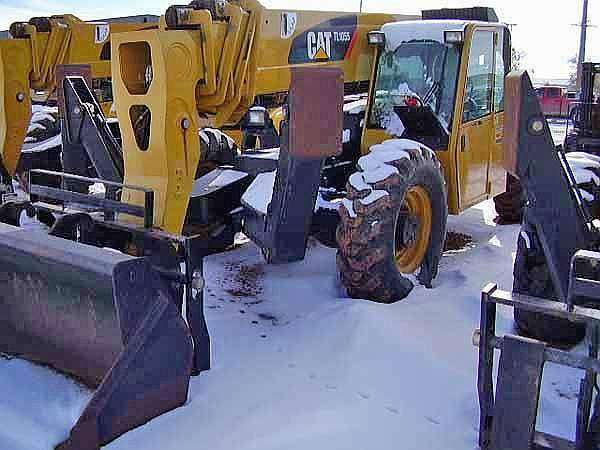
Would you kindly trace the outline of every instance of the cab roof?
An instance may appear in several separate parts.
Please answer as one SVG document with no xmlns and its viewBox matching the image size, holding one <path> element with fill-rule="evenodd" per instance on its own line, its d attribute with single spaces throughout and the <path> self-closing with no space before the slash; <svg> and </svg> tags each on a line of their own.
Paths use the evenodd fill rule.
<svg viewBox="0 0 600 450">
<path fill-rule="evenodd" d="M 408 42 L 414 40 L 431 40 L 444 43 L 444 31 L 455 31 L 459 30 L 464 31 L 465 27 L 470 24 L 476 24 L 484 26 L 504 26 L 503 24 L 478 21 L 456 20 L 416 20 L 414 21 L 404 21 L 388 23 L 382 26 L 381 30 L 386 35 L 386 51 L 393 51 L 404 42 Z"/>
</svg>

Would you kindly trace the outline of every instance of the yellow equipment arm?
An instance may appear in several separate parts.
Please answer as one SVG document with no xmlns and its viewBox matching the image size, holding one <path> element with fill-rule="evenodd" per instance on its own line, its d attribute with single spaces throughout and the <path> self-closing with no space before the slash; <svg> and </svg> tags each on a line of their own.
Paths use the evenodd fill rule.
<svg viewBox="0 0 600 450">
<path fill-rule="evenodd" d="M 199 129 L 207 126 L 216 127 L 236 124 L 253 104 L 257 95 L 286 92 L 290 86 L 291 67 L 305 65 L 342 67 L 346 82 L 368 82 L 374 52 L 367 44 L 367 32 L 379 28 L 385 23 L 415 17 L 360 13 L 266 10 L 257 0 L 196 0 L 188 6 L 171 6 L 161 18 L 157 29 L 117 34 L 112 40 L 112 71 L 117 114 L 121 128 L 125 171 L 125 184 L 141 186 L 152 189 L 155 194 L 154 224 L 166 231 L 177 234 L 182 232 L 193 182 L 200 157 Z M 122 201 L 143 204 L 138 192 L 124 191 Z"/>
<path fill-rule="evenodd" d="M 45 18 L 34 18 L 27 22 L 15 22 L 10 27 L 11 39 L 0 40 L 0 163 L 9 175 L 14 175 L 31 116 L 31 107 L 32 93 L 42 91 L 47 96 L 51 96 L 56 87 L 55 71 L 58 64 L 85 64 L 90 66 L 93 79 L 110 78 L 110 33 L 136 30 L 153 25 L 145 22 L 132 22 L 94 23 L 84 22 L 72 15 L 62 15 Z"/>
</svg>

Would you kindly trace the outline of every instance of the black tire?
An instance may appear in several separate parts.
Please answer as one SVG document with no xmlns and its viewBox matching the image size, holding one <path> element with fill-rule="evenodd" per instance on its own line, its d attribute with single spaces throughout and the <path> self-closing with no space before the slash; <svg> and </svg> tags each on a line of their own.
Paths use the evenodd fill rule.
<svg viewBox="0 0 600 450">
<path fill-rule="evenodd" d="M 544 253 L 535 230 L 526 217 L 517 242 L 517 250 L 513 273 L 513 292 L 546 299 L 557 299 Z M 565 320 L 539 313 L 530 312 L 514 308 L 514 319 L 520 334 L 552 344 L 572 346 L 581 341 L 585 335 L 585 326 Z"/>
<path fill-rule="evenodd" d="M 63 167 L 61 163 L 61 143 L 53 147 L 49 147 L 42 151 L 26 151 L 30 148 L 44 143 L 57 136 L 60 135 L 60 123 L 57 112 L 51 109 L 35 112 L 26 137 L 26 141 L 21 153 L 16 172 L 16 177 L 24 190 L 28 192 L 28 172 L 33 169 L 43 169 L 53 171 L 62 171 Z M 60 181 L 56 177 L 37 174 L 35 180 L 36 182 L 53 187 L 60 187 Z M 36 118 L 36 114 L 41 115 Z"/>
<path fill-rule="evenodd" d="M 525 201 L 523 190 L 519 180 L 515 177 L 507 173 L 506 191 L 494 197 L 493 199 L 495 206 L 496 213 L 498 214 L 498 223 L 502 225 L 520 223 L 522 220 Z"/>
<path fill-rule="evenodd" d="M 330 248 L 337 248 L 336 231 L 340 220 L 338 212 L 335 210 L 320 208 L 314 213 L 311 225 L 311 235 L 314 237 L 323 245 Z"/>
<path fill-rule="evenodd" d="M 371 148 L 371 153 L 359 159 L 358 165 L 360 170 L 351 176 L 347 186 L 348 195 L 340 208 L 340 223 L 337 230 L 337 240 L 338 246 L 337 261 L 341 279 L 350 297 L 389 303 L 406 298 L 413 286 L 412 282 L 401 273 L 396 261 L 396 230 L 401 211 L 405 201 L 406 193 L 415 188 L 423 189 L 430 201 L 430 232 L 424 256 L 420 264 L 419 281 L 429 287 L 436 274 L 446 235 L 447 205 L 446 189 L 441 165 L 434 152 L 421 144 L 406 145 L 406 141 L 391 140 Z M 377 171 L 388 174 L 378 181 Z M 364 203 L 370 195 L 375 201 Z"/>
</svg>

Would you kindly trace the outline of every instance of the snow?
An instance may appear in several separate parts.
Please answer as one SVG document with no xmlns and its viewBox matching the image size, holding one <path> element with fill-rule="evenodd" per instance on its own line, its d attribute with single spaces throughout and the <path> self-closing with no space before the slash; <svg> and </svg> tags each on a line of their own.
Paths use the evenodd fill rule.
<svg viewBox="0 0 600 450">
<path fill-rule="evenodd" d="M 27 211 L 22 211 L 19 217 L 19 227 L 27 229 L 33 231 L 48 231 L 48 226 L 38 221 L 36 217 L 29 217 L 26 212 Z"/>
<path fill-rule="evenodd" d="M 221 187 L 226 186 L 239 180 L 246 177 L 247 173 L 234 170 L 230 169 L 225 169 L 213 180 L 209 184 L 210 187 Z"/>
<path fill-rule="evenodd" d="M 367 170 L 363 175 L 365 182 L 373 184 L 384 180 L 391 176 L 398 174 L 398 170 L 394 167 L 387 165 L 382 165 L 372 170 Z"/>
<path fill-rule="evenodd" d="M 365 172 L 362 175 L 364 181 L 368 183 L 375 183 L 384 180 L 390 176 L 398 174 L 398 170 L 394 167 L 386 163 L 404 158 L 410 158 L 410 154 L 405 150 L 426 147 L 408 139 L 389 139 L 380 144 L 373 145 L 367 155 L 361 157 L 358 162 L 358 166 Z"/>
<path fill-rule="evenodd" d="M 27 133 L 30 133 L 37 130 L 44 130 L 47 128 L 45 127 L 39 123 L 35 122 L 31 122 L 27 130 Z"/>
<path fill-rule="evenodd" d="M 60 134 L 59 134 L 38 143 L 32 144 L 33 145 L 28 144 L 22 148 L 22 153 L 33 153 L 42 152 L 62 145 L 62 139 Z"/>
<path fill-rule="evenodd" d="M 600 186 L 600 178 L 590 168 L 600 169 L 600 162 L 597 161 L 591 158 L 578 157 L 572 158 L 571 154 L 567 154 L 567 161 L 572 170 L 575 179 L 577 184 L 592 182 L 597 186 Z"/>
<path fill-rule="evenodd" d="M 56 121 L 56 118 L 46 110 L 41 110 L 37 112 L 34 112 L 31 118 L 31 123 L 39 122 L 43 120 L 48 120 L 54 122 Z M 49 108 L 50 112 L 51 111 L 55 110 L 53 108 Z"/>
<path fill-rule="evenodd" d="M 383 162 L 389 162 L 410 157 L 406 150 L 418 148 L 423 145 L 409 139 L 390 139 L 374 145 L 370 149 L 370 154 L 376 155 L 376 158 Z"/>
<path fill-rule="evenodd" d="M 38 113 L 45 113 L 43 112 L 49 113 L 53 113 L 58 114 L 58 107 L 54 107 L 41 104 L 33 104 L 32 107 L 32 112 L 33 114 Z"/>
<path fill-rule="evenodd" d="M 343 108 L 343 112 L 345 113 L 352 114 L 358 114 L 362 113 L 366 110 L 367 104 L 367 98 L 364 98 L 357 100 L 344 104 Z"/>
<path fill-rule="evenodd" d="M 359 202 L 366 206 L 369 205 L 386 196 L 390 194 L 387 191 L 383 190 L 373 190 L 370 194 L 365 197 L 361 199 L 359 199 Z"/>
<path fill-rule="evenodd" d="M 594 201 L 594 195 L 591 193 L 583 189 L 579 189 L 579 192 L 583 200 L 590 202 Z"/>
<path fill-rule="evenodd" d="M 345 143 L 343 144 L 350 142 L 351 138 L 351 130 L 349 129 L 344 129 L 342 133 L 342 143 Z"/>
<path fill-rule="evenodd" d="M 67 438 L 70 427 L 75 423 L 90 397 L 90 392 L 79 386 L 69 379 L 44 368 L 19 359 L 8 360 L 0 357 L 0 424 L 0 448 L 14 450 L 49 450 Z"/>
<path fill-rule="evenodd" d="M 272 197 L 276 174 L 276 171 L 275 171 L 258 174 L 251 184 L 242 196 L 241 200 L 242 204 L 251 208 L 266 216 L 267 213 L 269 204 L 270 204 Z"/>
<path fill-rule="evenodd" d="M 346 198 L 345 197 L 342 201 L 343 206 L 344 206 L 348 213 L 351 218 L 356 218 L 357 216 L 354 210 L 352 201 Z"/>
<path fill-rule="evenodd" d="M 206 314 L 213 345 L 213 368 L 192 380 L 188 404 L 127 433 L 107 446 L 105 450 L 195 450 L 206 447 L 217 450 L 386 449 L 421 450 L 425 448 L 454 450 L 477 449 L 478 404 L 476 392 L 477 350 L 471 344 L 472 332 L 479 326 L 480 290 L 490 280 L 509 290 L 512 283 L 512 267 L 519 226 L 495 226 L 492 202 L 485 202 L 456 217 L 449 217 L 449 230 L 470 234 L 474 243 L 462 251 L 445 254 L 432 290 L 417 285 L 406 300 L 390 305 L 348 299 L 335 273 L 335 251 L 310 242 L 305 261 L 282 265 L 264 265 L 260 250 L 252 244 L 205 258 Z M 0 359 L 0 424 L 0 448 L 15 450 L 49 450 L 66 435 L 90 394 L 51 371 L 15 359 L 11 361 Z M 545 369 L 538 428 L 567 437 L 573 437 L 578 383 L 583 373 L 548 364 Z M 241 269 L 251 267 L 258 274 L 244 298 L 230 293 L 243 287 L 238 277 Z M 508 310 L 499 307 L 498 332 L 513 332 L 512 318 Z"/>
<path fill-rule="evenodd" d="M 273 148 L 269 149 L 261 149 L 252 151 L 251 153 L 247 152 L 244 153 L 244 156 L 250 158 L 264 159 L 277 160 L 279 159 L 279 155 L 280 149 L 278 148 Z"/>
<path fill-rule="evenodd" d="M 364 179 L 361 172 L 355 172 L 350 176 L 348 181 L 353 188 L 358 192 L 362 191 L 369 190 L 372 188 L 369 185 L 364 182 Z"/>
<path fill-rule="evenodd" d="M 384 124 L 386 131 L 389 135 L 394 136 L 401 137 L 405 131 L 405 127 L 402 121 L 396 113 L 393 113 L 386 117 L 388 120 Z"/>
<path fill-rule="evenodd" d="M 584 161 L 588 162 L 590 165 L 590 167 L 600 167 L 600 156 L 589 153 L 583 152 L 571 152 L 566 155 L 569 161 L 573 160 Z"/>
<path fill-rule="evenodd" d="M 342 198 L 335 198 L 332 200 L 327 200 L 323 197 L 323 193 L 321 189 L 320 189 L 317 195 L 317 199 L 316 199 L 314 211 L 321 209 L 331 210 L 334 211 L 338 211 L 340 206 L 342 202 Z"/>
<path fill-rule="evenodd" d="M 88 187 L 88 193 L 91 195 L 100 196 L 104 196 L 106 193 L 106 186 L 102 183 L 94 183 Z"/>
<path fill-rule="evenodd" d="M 429 21 L 406 21 L 384 24 L 381 28 L 386 37 L 386 51 L 393 51 L 404 42 L 423 40 L 431 40 L 444 43 L 444 31 L 453 31 L 464 30 L 465 26 L 467 22 L 459 20 L 431 20 Z"/>
</svg>

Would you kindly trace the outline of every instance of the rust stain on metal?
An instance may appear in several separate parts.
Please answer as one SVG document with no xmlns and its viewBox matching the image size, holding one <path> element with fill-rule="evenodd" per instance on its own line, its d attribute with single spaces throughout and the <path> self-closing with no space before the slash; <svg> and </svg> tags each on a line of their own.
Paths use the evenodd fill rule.
<svg viewBox="0 0 600 450">
<path fill-rule="evenodd" d="M 293 155 L 310 159 L 319 159 L 340 154 L 342 150 L 342 144 L 343 72 L 337 68 L 312 68 L 301 67 L 292 69 L 292 79 L 290 100 L 294 102 L 290 107 L 290 140 L 289 149 Z M 305 132 L 312 129 L 310 133 Z"/>
</svg>

